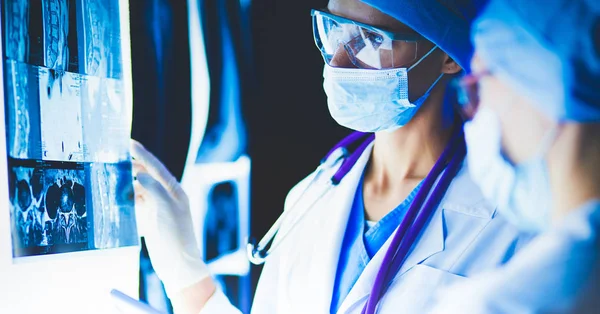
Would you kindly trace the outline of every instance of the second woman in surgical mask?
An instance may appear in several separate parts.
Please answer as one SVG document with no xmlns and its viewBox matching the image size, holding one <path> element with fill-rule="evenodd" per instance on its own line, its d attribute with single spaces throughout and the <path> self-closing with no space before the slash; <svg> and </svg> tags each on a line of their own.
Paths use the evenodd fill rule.
<svg viewBox="0 0 600 314">
<path fill-rule="evenodd" d="M 441 302 L 434 313 L 599 313 L 600 305 L 600 2 L 584 0 L 552 0 L 546 1 L 492 0 L 473 27 L 476 56 L 473 61 L 473 73 L 464 82 L 469 97 L 468 111 L 475 114 L 472 121 L 465 125 L 470 171 L 486 196 L 497 202 L 507 218 L 522 230 L 531 230 L 542 233 L 504 266 L 466 283 L 457 285 L 440 294 Z"/>
</svg>

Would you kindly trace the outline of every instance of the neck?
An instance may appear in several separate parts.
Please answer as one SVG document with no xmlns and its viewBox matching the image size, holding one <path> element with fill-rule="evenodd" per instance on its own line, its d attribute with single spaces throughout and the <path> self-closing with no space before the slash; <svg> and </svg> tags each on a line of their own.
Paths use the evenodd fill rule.
<svg viewBox="0 0 600 314">
<path fill-rule="evenodd" d="M 600 199 L 600 137 L 600 123 L 588 124 L 567 123 L 563 127 L 561 133 L 549 155 L 548 160 L 553 197 L 553 219 L 559 219 L 593 199 Z"/>
<path fill-rule="evenodd" d="M 393 132 L 381 132 L 377 133 L 369 166 L 365 180 L 373 184 L 385 186 L 391 188 L 408 181 L 421 180 L 427 175 L 445 148 L 450 138 L 455 118 L 450 109 L 444 112 L 443 99 L 444 93 L 433 94 L 433 92 L 415 117 L 408 124 Z"/>
</svg>

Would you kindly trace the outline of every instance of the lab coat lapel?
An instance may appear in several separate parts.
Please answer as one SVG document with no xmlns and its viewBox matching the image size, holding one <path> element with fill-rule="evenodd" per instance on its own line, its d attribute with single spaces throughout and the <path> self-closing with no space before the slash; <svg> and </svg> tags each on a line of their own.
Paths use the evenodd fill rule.
<svg viewBox="0 0 600 314">
<path fill-rule="evenodd" d="M 424 260 L 433 255 L 444 250 L 444 241 L 443 216 L 441 208 L 437 208 L 424 232 L 416 239 L 416 244 L 401 267 L 394 280 Z M 338 313 L 345 313 L 350 309 L 362 303 L 370 293 L 379 269 L 381 268 L 383 259 L 389 248 L 391 241 L 397 230 L 397 228 L 393 235 L 389 238 L 375 255 L 369 263 L 340 307 Z"/>
<path fill-rule="evenodd" d="M 308 296 L 305 302 L 312 303 L 312 313 L 329 313 L 332 294 L 341 247 L 351 208 L 359 181 L 371 154 L 372 143 L 365 151 L 352 169 L 333 191 L 331 196 L 319 207 L 318 222 L 315 228 L 309 231 L 314 235 L 310 237 L 313 245 L 312 252 L 307 256 L 310 260 L 308 276 L 308 282 L 317 283 L 319 286 L 307 292 Z"/>
<path fill-rule="evenodd" d="M 469 177 L 466 162 L 461 170 L 452 182 L 444 197 L 421 237 L 394 279 L 396 280 L 415 266 L 435 254 L 445 250 L 445 242 L 447 234 L 455 230 L 446 230 L 444 211 L 461 213 L 462 225 L 471 226 L 481 225 L 481 219 L 491 220 L 495 212 L 495 207 L 481 205 L 485 200 L 474 183 Z M 338 313 L 345 313 L 362 305 L 370 293 L 377 274 L 381 266 L 382 261 L 390 245 L 392 237 L 390 237 L 367 266 L 350 292 L 340 307 Z"/>
<path fill-rule="evenodd" d="M 404 273 L 430 256 L 443 250 L 444 246 L 443 224 L 441 211 L 437 210 L 432 219 L 427 230 L 417 244 L 413 251 L 409 255 L 396 277 Z M 358 303 L 364 301 L 371 291 L 372 287 L 385 255 L 389 248 L 392 237 L 390 237 L 372 259 L 369 263 L 348 295 L 340 307 L 338 313 L 346 313 L 352 307 Z"/>
</svg>

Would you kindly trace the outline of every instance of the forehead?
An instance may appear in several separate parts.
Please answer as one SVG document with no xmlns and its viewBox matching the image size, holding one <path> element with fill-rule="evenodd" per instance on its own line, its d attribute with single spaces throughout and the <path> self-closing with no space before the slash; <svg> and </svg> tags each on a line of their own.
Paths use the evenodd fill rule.
<svg viewBox="0 0 600 314">
<path fill-rule="evenodd" d="M 412 29 L 396 19 L 386 14 L 371 6 L 366 4 L 359 0 L 330 0 L 328 4 L 327 9 L 333 14 L 340 16 L 359 22 L 390 31 L 402 33 L 417 33 Z"/>
</svg>

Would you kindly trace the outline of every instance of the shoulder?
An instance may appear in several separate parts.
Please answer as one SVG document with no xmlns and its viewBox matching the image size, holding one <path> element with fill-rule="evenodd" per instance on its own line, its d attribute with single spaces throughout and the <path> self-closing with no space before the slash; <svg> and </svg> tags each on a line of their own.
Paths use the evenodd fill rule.
<svg viewBox="0 0 600 314">
<path fill-rule="evenodd" d="M 491 219 L 496 213 L 496 205 L 488 202 L 475 182 L 472 180 L 468 170 L 468 164 L 465 162 L 462 167 L 453 180 L 447 191 L 445 196 L 441 204 L 445 210 L 455 211 L 460 213 L 477 217 L 484 219 Z"/>
<path fill-rule="evenodd" d="M 284 205 L 284 210 L 288 210 L 295 202 L 299 200 L 302 194 L 309 188 L 311 184 L 314 180 L 316 176 L 316 171 L 314 171 L 304 178 L 291 188 L 286 197 Z"/>
<path fill-rule="evenodd" d="M 525 245 L 531 241 L 535 234 L 524 232 L 520 230 L 506 219 L 496 204 L 486 199 L 478 186 L 472 179 L 468 170 L 466 162 L 452 182 L 441 204 L 444 212 L 444 220 L 447 226 L 455 226 L 464 231 L 461 235 L 460 241 L 465 240 L 465 236 L 470 233 L 476 234 L 468 247 L 474 253 L 486 252 L 497 255 L 497 263 L 502 264 Z"/>
<path fill-rule="evenodd" d="M 600 301 L 597 297 L 600 293 L 600 219 L 600 205 L 596 205 L 596 210 L 586 212 L 582 211 L 568 218 L 552 229 L 539 236 L 526 246 L 505 265 L 497 269 L 478 276 L 472 280 L 453 287 L 444 295 L 439 307 L 447 313 L 596 313 Z"/>
</svg>

